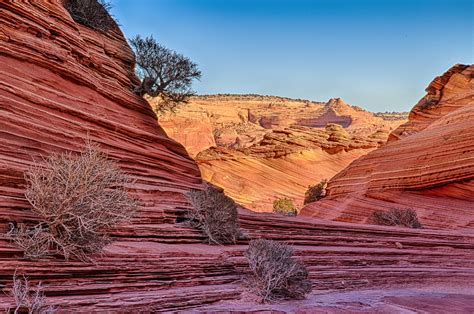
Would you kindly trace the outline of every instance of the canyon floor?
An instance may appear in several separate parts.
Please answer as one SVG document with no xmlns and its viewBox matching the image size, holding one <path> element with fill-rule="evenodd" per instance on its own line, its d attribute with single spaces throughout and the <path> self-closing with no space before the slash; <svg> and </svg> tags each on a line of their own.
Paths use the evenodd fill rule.
<svg viewBox="0 0 474 314">
<path fill-rule="evenodd" d="M 310 312 L 325 313 L 436 313 L 446 313 L 447 309 L 452 313 L 471 313 L 474 309 L 474 293 L 471 288 L 455 286 L 449 288 L 445 285 L 439 286 L 434 285 L 429 287 L 423 286 L 419 288 L 413 287 L 396 289 L 392 288 L 384 289 L 383 293 L 379 290 L 363 290 L 344 292 L 333 291 L 313 293 L 304 300 L 300 301 L 288 301 L 275 305 L 257 305 L 253 302 L 241 301 L 238 305 L 234 305 L 230 302 L 222 302 L 216 305 L 198 308 L 199 311 L 250 311 L 269 311 L 277 313 L 306 313 Z"/>
</svg>

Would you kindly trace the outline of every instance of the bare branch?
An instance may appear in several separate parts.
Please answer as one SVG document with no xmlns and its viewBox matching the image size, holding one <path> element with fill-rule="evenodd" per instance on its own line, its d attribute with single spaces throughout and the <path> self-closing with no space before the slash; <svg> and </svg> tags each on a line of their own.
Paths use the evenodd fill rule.
<svg viewBox="0 0 474 314">
<path fill-rule="evenodd" d="M 73 19 L 78 23 L 103 32 L 113 29 L 118 29 L 118 25 L 114 18 L 110 15 L 111 4 L 104 0 L 63 0 L 63 4 Z"/>
<path fill-rule="evenodd" d="M 138 35 L 129 41 L 135 53 L 136 61 L 136 71 L 142 82 L 141 86 L 137 90 L 141 96 L 147 94 L 152 97 L 160 97 L 163 107 L 166 111 L 184 101 L 195 93 L 191 88 L 193 80 L 201 78 L 201 72 L 196 64 L 186 57 L 157 43 L 152 36 L 143 38 Z M 162 107 L 157 110 L 162 112 Z"/>
<path fill-rule="evenodd" d="M 253 277 L 251 281 L 252 289 L 261 297 L 263 302 L 275 301 L 281 299 L 301 299 L 312 290 L 312 286 L 311 282 L 308 278 L 308 271 L 303 263 L 293 258 L 293 250 L 290 246 L 274 241 L 263 239 L 251 240 L 246 252 L 246 256 L 249 262 L 249 267 L 252 273 Z"/>
<path fill-rule="evenodd" d="M 381 210 L 374 211 L 370 219 L 372 223 L 380 225 L 393 226 L 398 226 L 412 228 L 422 228 L 422 226 L 418 219 L 416 211 L 410 208 L 402 209 L 396 208 L 392 208 L 388 211 L 379 211 Z"/>
<path fill-rule="evenodd" d="M 237 206 L 233 200 L 227 196 L 220 190 L 209 184 L 204 191 L 196 190 L 191 191 L 187 195 L 194 208 L 187 213 L 187 217 L 191 225 L 202 231 L 206 236 L 209 243 L 220 244 L 232 244 L 236 242 L 240 235 Z"/>
<path fill-rule="evenodd" d="M 37 285 L 35 290 L 31 285 L 27 277 L 20 278 L 15 274 L 13 280 L 13 285 L 11 289 L 10 295 L 13 299 L 15 304 L 15 308 L 6 312 L 13 312 L 14 314 L 21 313 L 37 314 L 38 313 L 46 314 L 53 313 L 55 310 L 53 306 L 46 306 L 46 298 L 43 291 L 43 287 L 41 282 Z"/>
<path fill-rule="evenodd" d="M 114 162 L 109 160 L 105 154 L 100 151 L 98 145 L 88 142 L 80 156 L 71 153 L 53 154 L 46 159 L 43 166 L 37 165 L 31 168 L 26 174 L 27 188 L 25 194 L 26 199 L 30 202 L 32 209 L 42 220 L 38 225 L 31 227 L 21 225 L 9 231 L 9 235 L 18 246 L 23 249 L 26 257 L 37 258 L 54 253 L 61 254 L 67 259 L 71 256 L 86 261 L 90 260 L 90 254 L 98 252 L 110 241 L 105 232 L 120 223 L 129 220 L 137 208 L 137 201 L 129 196 L 126 187 L 133 182 Z"/>
</svg>

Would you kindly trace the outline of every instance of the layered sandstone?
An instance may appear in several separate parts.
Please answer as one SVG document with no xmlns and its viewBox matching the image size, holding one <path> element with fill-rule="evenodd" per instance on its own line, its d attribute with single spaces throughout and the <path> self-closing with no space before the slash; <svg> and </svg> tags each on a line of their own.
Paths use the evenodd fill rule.
<svg viewBox="0 0 474 314">
<path fill-rule="evenodd" d="M 261 237 L 290 242 L 294 245 L 297 257 L 307 265 L 313 285 L 313 292 L 304 300 L 264 305 L 256 303 L 242 279 L 248 271 L 245 253 L 247 241 L 231 246 L 212 246 L 201 244 L 200 236 L 188 227 L 163 223 L 155 225 L 156 231 L 148 233 L 139 228 L 133 238 L 129 235 L 107 247 L 103 256 L 98 257 L 95 264 L 49 259 L 31 261 L 20 259 L 21 251 L 1 241 L 0 275 L 7 284 L 14 272 L 28 275 L 34 284 L 41 280 L 49 302 L 62 311 L 74 312 L 109 311 L 116 312 L 197 310 L 202 311 L 254 311 L 259 310 L 288 311 L 307 311 L 311 309 L 350 311 L 369 309 L 393 303 L 393 297 L 400 306 L 414 300 L 427 298 L 434 308 L 466 313 L 473 298 L 471 283 L 474 278 L 474 269 L 471 261 L 474 257 L 474 237 L 468 234 L 427 230 L 414 230 L 311 220 L 307 217 L 291 218 L 268 214 L 252 214 L 241 210 L 240 222 L 244 231 L 252 238 Z M 2 294 L 0 298 L 0 308 L 11 305 L 12 300 Z M 170 221 L 176 218 L 176 213 L 169 211 L 161 215 Z M 457 303 L 448 305 L 445 300 L 455 298 Z M 370 296 L 374 289 L 378 294 Z"/>
<path fill-rule="evenodd" d="M 292 127 L 267 133 L 261 141 L 249 147 L 241 149 L 231 149 L 223 147 L 211 148 L 202 152 L 196 156 L 203 178 L 225 189 L 227 194 L 240 203 L 256 211 L 271 211 L 273 201 L 278 197 L 288 197 L 294 200 L 298 208 L 302 206 L 305 192 L 308 186 L 317 183 L 326 178 L 330 178 L 340 170 L 362 155 L 381 145 L 384 141 L 376 136 L 365 138 L 358 138 L 352 137 L 340 126 L 336 124 L 328 124 L 327 128 L 321 129 L 305 127 Z"/>
<path fill-rule="evenodd" d="M 157 124 L 156 116 L 148 103 L 131 91 L 131 87 L 138 82 L 133 70 L 134 57 L 121 32 L 117 28 L 104 34 L 75 23 L 59 1 L 37 1 L 33 2 L 0 2 L 0 235 L 0 261 L 2 288 L 10 281 L 16 269 L 27 276 L 31 274 L 34 279 L 70 277 L 70 266 L 83 270 L 78 278 L 102 271 L 92 265 L 83 265 L 79 263 L 63 263 L 60 259 L 38 262 L 23 261 L 22 256 L 3 236 L 8 230 L 9 222 L 36 221 L 24 196 L 24 173 L 34 162 L 41 164 L 42 157 L 54 152 L 66 151 L 79 152 L 87 138 L 95 142 L 136 181 L 130 188 L 139 201 L 140 209 L 132 224 L 113 231 L 115 237 L 146 237 L 151 234 L 155 237 L 166 231 L 167 222 L 164 212 L 189 205 L 182 194 L 192 188 L 200 188 L 202 180 L 197 165 L 188 155 L 182 145 L 169 138 Z M 44 268 L 42 275 L 35 275 L 31 268 Z M 71 279 L 67 283 L 81 292 L 80 287 Z M 113 264 L 113 256 L 106 263 Z M 91 290 L 77 294 L 91 294 Z M 31 265 L 25 269 L 24 263 Z"/>
<path fill-rule="evenodd" d="M 462 65 L 455 65 L 443 75 L 434 79 L 427 89 L 427 95 L 417 103 L 410 114 L 408 122 L 392 132 L 389 143 L 354 162 L 331 180 L 328 189 L 328 197 L 322 201 L 312 204 L 303 210 L 304 214 L 336 220 L 365 223 L 372 210 L 399 207 L 410 207 L 415 209 L 425 226 L 443 228 L 474 227 L 473 203 L 474 187 L 474 66 Z"/>
<path fill-rule="evenodd" d="M 232 148 L 241 148 L 250 146 L 259 142 L 265 134 L 272 130 L 277 130 L 297 126 L 316 128 L 324 128 L 328 123 L 338 124 L 345 128 L 351 135 L 368 136 L 378 131 L 387 134 L 406 121 L 406 113 L 385 113 L 373 114 L 359 107 L 349 105 L 339 98 L 332 98 L 326 103 L 272 96 L 219 94 L 217 95 L 195 96 L 190 99 L 189 103 L 181 105 L 176 113 L 168 113 L 160 116 L 159 121 L 169 136 L 183 144 L 189 152 L 191 156 L 195 156 L 200 152 L 208 148 L 216 146 Z M 154 99 L 149 99 L 152 106 L 158 105 L 159 100 Z"/>
<path fill-rule="evenodd" d="M 319 112 L 323 106 L 322 103 L 271 96 L 247 95 L 210 95 L 192 97 L 188 103 L 179 107 L 178 112 L 166 114 L 159 118 L 160 125 L 164 128 L 168 135 L 185 146 L 191 156 L 195 156 L 200 152 L 208 148 L 216 146 L 227 147 L 246 147 L 258 142 L 269 129 L 286 127 L 296 123 L 307 115 Z M 150 99 L 151 106 L 155 106 L 158 100 Z"/>
<path fill-rule="evenodd" d="M 184 145 L 198 163 L 204 179 L 224 188 L 229 195 L 240 203 L 256 211 L 271 211 L 273 201 L 278 197 L 288 197 L 294 200 L 298 207 L 302 206 L 305 192 L 308 186 L 330 178 L 359 157 L 384 144 L 390 131 L 405 121 L 403 114 L 381 114 L 377 116 L 358 107 L 348 105 L 341 98 L 334 98 L 325 103 L 271 96 L 247 95 L 213 95 L 192 97 L 189 103 L 181 106 L 177 112 L 161 116 L 159 120 L 168 135 Z M 156 100 L 150 99 L 153 106 Z"/>
</svg>

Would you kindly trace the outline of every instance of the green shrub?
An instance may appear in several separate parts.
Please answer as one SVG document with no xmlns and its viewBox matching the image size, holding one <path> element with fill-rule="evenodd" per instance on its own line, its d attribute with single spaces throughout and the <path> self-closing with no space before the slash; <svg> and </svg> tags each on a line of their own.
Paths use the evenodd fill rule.
<svg viewBox="0 0 474 314">
<path fill-rule="evenodd" d="M 384 211 L 378 210 L 374 211 L 370 219 L 373 223 L 378 225 L 393 226 L 398 226 L 412 228 L 422 228 L 422 226 L 418 219 L 416 211 L 410 208 L 402 209 L 397 208 L 393 208 L 388 211 Z"/>
<path fill-rule="evenodd" d="M 276 213 L 285 215 L 290 216 L 296 216 L 297 214 L 297 210 L 292 200 L 287 198 L 279 198 L 273 201 L 273 212 Z"/>
<path fill-rule="evenodd" d="M 317 201 L 322 198 L 326 195 L 327 179 L 322 179 L 318 184 L 314 185 L 310 185 L 305 193 L 304 205 L 308 204 L 309 203 Z"/>
<path fill-rule="evenodd" d="M 301 299 L 312 290 L 312 286 L 311 282 L 308 278 L 308 272 L 305 265 L 301 262 L 293 259 L 293 250 L 290 246 L 274 241 L 263 239 L 251 240 L 246 255 L 252 275 L 250 283 L 252 287 L 263 302 L 273 301 L 281 299 Z"/>
<path fill-rule="evenodd" d="M 229 197 L 224 194 L 223 190 L 213 186 L 207 183 L 205 190 L 195 190 L 188 192 L 187 197 L 195 209 L 187 211 L 187 218 L 189 223 L 194 227 L 200 230 L 206 237 L 209 244 L 234 244 L 241 235 L 238 220 L 238 212 L 236 203 Z"/>
</svg>

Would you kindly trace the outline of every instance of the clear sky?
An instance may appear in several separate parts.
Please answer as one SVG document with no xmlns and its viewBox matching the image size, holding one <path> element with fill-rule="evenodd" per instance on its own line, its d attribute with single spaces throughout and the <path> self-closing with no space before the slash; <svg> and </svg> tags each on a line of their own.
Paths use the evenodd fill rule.
<svg viewBox="0 0 474 314">
<path fill-rule="evenodd" d="M 408 111 L 425 94 L 424 89 L 434 77 L 441 74 L 455 63 L 474 63 L 474 0 L 112 0 L 112 12 L 118 20 L 127 38 L 140 34 L 144 36 L 153 35 L 160 43 L 189 57 L 198 64 L 203 73 L 202 79 L 193 86 L 199 94 L 226 93 L 250 93 L 282 96 L 324 101 L 332 97 L 342 97 L 346 102 L 374 111 Z"/>
</svg>

